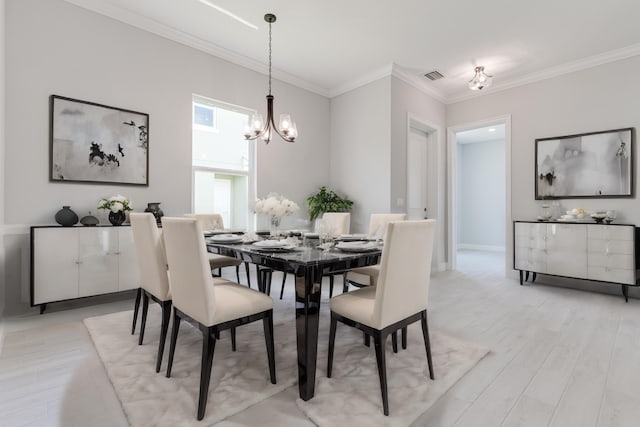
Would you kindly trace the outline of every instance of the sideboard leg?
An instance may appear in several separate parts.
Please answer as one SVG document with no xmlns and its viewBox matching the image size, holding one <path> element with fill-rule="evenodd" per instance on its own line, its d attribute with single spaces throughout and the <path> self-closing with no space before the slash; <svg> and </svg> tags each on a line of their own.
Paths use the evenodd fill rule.
<svg viewBox="0 0 640 427">
<path fill-rule="evenodd" d="M 525 281 L 526 283 L 529 279 L 529 273 L 531 272 L 527 271 L 526 270 Z"/>
<path fill-rule="evenodd" d="M 523 271 L 521 270 L 519 270 L 519 278 L 520 284 L 522 287 L 523 283 Z"/>
<path fill-rule="evenodd" d="M 40 314 L 43 314 L 46 309 L 47 305 L 47 303 L 42 303 L 44 304 L 40 304 Z"/>
<path fill-rule="evenodd" d="M 533 272 L 532 275 L 532 279 L 531 283 L 534 283 L 537 277 L 537 273 L 535 272 Z"/>
<path fill-rule="evenodd" d="M 625 299 L 625 302 L 628 302 L 628 286 L 626 285 L 622 285 L 622 293 Z"/>
</svg>

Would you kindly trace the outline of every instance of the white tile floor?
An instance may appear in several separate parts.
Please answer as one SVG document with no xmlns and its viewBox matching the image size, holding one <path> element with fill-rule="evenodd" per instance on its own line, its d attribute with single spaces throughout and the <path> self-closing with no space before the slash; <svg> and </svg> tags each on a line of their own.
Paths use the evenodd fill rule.
<svg viewBox="0 0 640 427">
<path fill-rule="evenodd" d="M 430 326 L 489 347 L 493 351 L 464 377 L 414 424 L 424 426 L 581 426 L 640 426 L 640 300 L 632 299 L 626 305 L 622 297 L 546 286 L 542 284 L 519 286 L 517 280 L 503 277 L 503 253 L 459 252 L 458 271 L 436 274 L 432 280 Z M 81 320 L 86 317 L 131 309 L 133 298 L 96 304 L 97 300 L 85 300 L 64 311 L 53 304 L 45 315 L 33 314 L 7 319 L 5 344 L 0 359 L 0 426 L 127 426 L 126 419 Z M 297 385 L 232 417 L 219 425 L 313 426 L 296 407 Z M 280 276 L 275 274 L 272 295 L 278 295 Z M 281 316 L 293 318 L 293 312 L 287 309 Z"/>
</svg>

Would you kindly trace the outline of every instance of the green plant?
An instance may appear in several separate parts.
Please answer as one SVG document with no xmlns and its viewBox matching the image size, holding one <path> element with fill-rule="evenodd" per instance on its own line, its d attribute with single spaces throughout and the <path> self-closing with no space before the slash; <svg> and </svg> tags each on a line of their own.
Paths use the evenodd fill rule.
<svg viewBox="0 0 640 427">
<path fill-rule="evenodd" d="M 324 213 L 327 212 L 345 212 L 351 210 L 354 201 L 341 197 L 332 190 L 328 190 L 325 186 L 321 186 L 318 193 L 312 195 L 307 198 L 306 201 L 309 208 L 309 212 L 310 220 L 313 221 Z"/>
</svg>

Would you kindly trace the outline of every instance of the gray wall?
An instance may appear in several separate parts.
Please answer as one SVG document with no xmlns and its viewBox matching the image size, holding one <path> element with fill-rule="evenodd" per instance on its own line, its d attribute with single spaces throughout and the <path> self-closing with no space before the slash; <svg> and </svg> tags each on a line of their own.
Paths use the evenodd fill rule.
<svg viewBox="0 0 640 427">
<path fill-rule="evenodd" d="M 69 205 L 81 216 L 93 210 L 100 198 L 120 193 L 132 199 L 135 210 L 142 210 L 148 201 L 160 201 L 166 215 L 181 215 L 191 210 L 191 111 L 192 93 L 266 112 L 267 81 L 266 76 L 59 0 L 8 0 L 6 12 L 6 103 L 6 159 L 5 178 L 5 220 L 15 231 L 6 244 L 12 268 L 7 288 L 7 313 L 24 310 L 28 297 L 28 256 L 24 259 L 28 225 L 53 223 L 53 215 L 63 204 Z M 48 98 L 51 93 L 149 113 L 150 117 L 149 149 L 150 163 L 150 187 L 56 183 L 48 182 L 49 107 Z M 260 198 L 275 190 L 302 206 L 298 216 L 306 217 L 305 198 L 318 187 L 329 183 L 329 99 L 279 81 L 273 81 L 276 114 L 289 111 L 296 121 L 300 136 L 294 145 L 275 139 L 268 145 L 258 143 L 257 194 Z"/>
<path fill-rule="evenodd" d="M 517 219 L 534 219 L 538 214 L 539 204 L 534 197 L 534 139 L 539 138 L 573 134 L 585 132 L 630 127 L 640 128 L 640 82 L 638 78 L 640 71 L 640 56 L 623 60 L 480 97 L 447 106 L 447 125 L 455 126 L 504 115 L 511 114 L 511 175 L 512 218 Z M 620 222 L 640 224 L 640 214 L 637 197 L 622 199 L 585 199 L 561 200 L 563 208 L 581 207 L 589 211 L 614 209 L 619 212 Z M 634 179 L 636 187 L 639 180 Z"/>
<path fill-rule="evenodd" d="M 5 5 L 5 0 L 0 0 L 0 160 L 1 170 L 4 171 L 5 167 L 5 157 L 4 153 L 5 149 Z M 2 350 L 4 339 L 4 326 L 5 296 L 5 260 L 4 237 L 5 224 L 4 217 L 4 182 L 5 180 L 4 173 L 0 172 L 0 354 Z"/>
<path fill-rule="evenodd" d="M 390 121 L 389 117 L 390 95 L 390 77 L 386 77 L 331 99 L 331 135 L 329 147 L 330 157 L 330 186 L 354 201 L 351 222 L 351 231 L 357 233 L 367 232 L 370 212 L 388 212 L 390 208 Z"/>
<path fill-rule="evenodd" d="M 505 230 L 505 181 L 504 140 L 458 144 L 458 165 L 457 170 L 459 174 L 458 185 L 458 222 L 458 248 L 462 246 L 490 249 L 504 248 Z"/>
<path fill-rule="evenodd" d="M 440 269 L 444 267 L 446 248 L 446 183 L 445 179 L 446 161 L 446 115 L 445 105 L 396 77 L 392 77 L 391 82 L 391 150 L 389 154 L 391 159 L 391 192 L 390 196 L 392 212 L 405 212 L 407 208 L 397 206 L 397 198 L 404 198 L 406 202 L 407 184 L 407 147 L 408 115 L 436 130 L 437 134 L 433 146 L 428 147 L 428 205 L 429 217 L 437 220 L 437 231 L 434 245 L 433 264 Z"/>
</svg>

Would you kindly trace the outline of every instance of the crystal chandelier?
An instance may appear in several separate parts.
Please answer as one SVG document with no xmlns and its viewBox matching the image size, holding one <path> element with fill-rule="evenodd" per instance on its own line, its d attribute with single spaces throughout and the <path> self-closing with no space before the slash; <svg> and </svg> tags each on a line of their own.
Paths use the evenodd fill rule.
<svg viewBox="0 0 640 427">
<path fill-rule="evenodd" d="M 485 74 L 484 70 L 484 66 L 476 66 L 475 69 L 475 74 L 473 78 L 468 82 L 469 88 L 472 90 L 480 90 L 491 85 L 492 77 L 493 76 Z"/>
<path fill-rule="evenodd" d="M 252 116 L 250 124 L 245 127 L 244 136 L 246 140 L 254 140 L 260 137 L 268 144 L 272 137 L 274 132 L 287 142 L 294 142 L 298 135 L 296 125 L 291 119 L 290 114 L 280 114 L 279 127 L 277 127 L 274 121 L 273 104 L 274 97 L 271 93 L 272 67 L 272 37 L 271 24 L 276 21 L 276 16 L 268 12 L 264 17 L 265 21 L 269 24 L 269 91 L 267 97 L 267 117 L 265 123 L 261 114 L 257 113 Z"/>
</svg>

